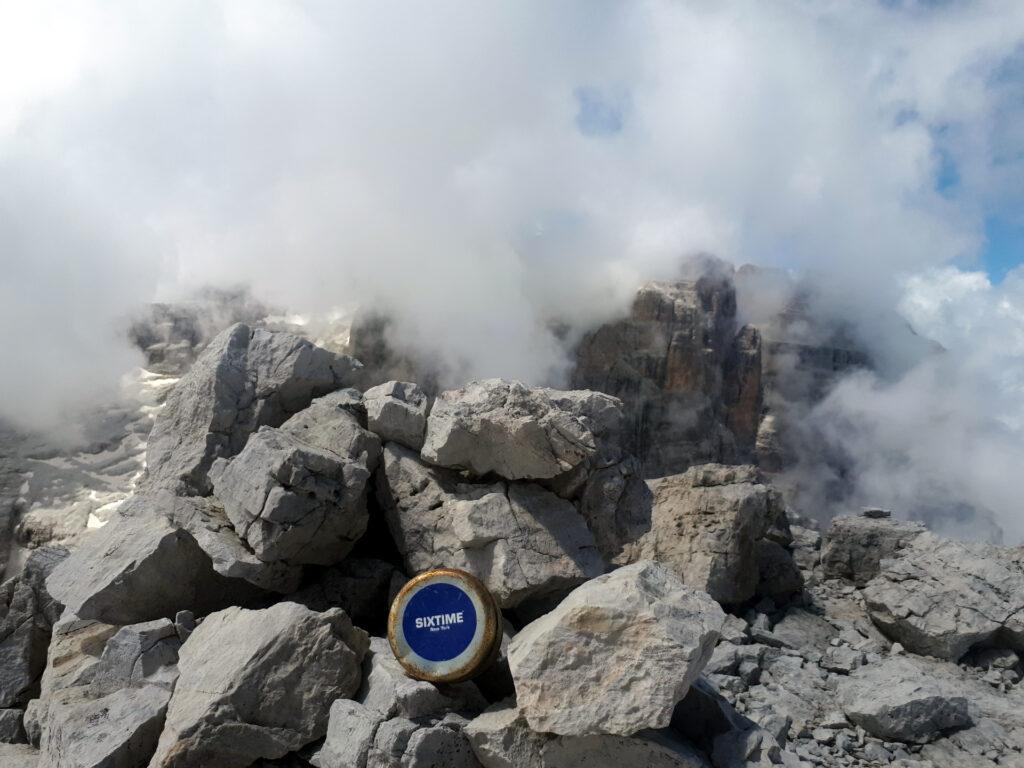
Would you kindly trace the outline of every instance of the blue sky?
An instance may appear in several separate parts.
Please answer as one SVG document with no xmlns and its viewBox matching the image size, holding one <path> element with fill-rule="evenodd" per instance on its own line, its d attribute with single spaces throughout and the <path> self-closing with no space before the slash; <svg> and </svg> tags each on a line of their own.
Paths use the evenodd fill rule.
<svg viewBox="0 0 1024 768">
<path fill-rule="evenodd" d="M 1024 226 L 999 217 L 989 217 L 985 223 L 986 244 L 981 255 L 981 264 L 994 282 L 1000 282 L 1010 270 L 1024 262 Z"/>
</svg>

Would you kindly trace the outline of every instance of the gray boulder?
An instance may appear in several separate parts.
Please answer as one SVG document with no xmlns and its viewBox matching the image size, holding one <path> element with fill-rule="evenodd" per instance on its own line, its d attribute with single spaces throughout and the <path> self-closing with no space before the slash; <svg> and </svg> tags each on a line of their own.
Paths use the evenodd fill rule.
<svg viewBox="0 0 1024 768">
<path fill-rule="evenodd" d="M 360 664 L 368 646 L 368 638 L 338 609 L 317 614 L 300 605 L 285 602 L 263 610 L 227 609 L 206 617 L 181 648 L 179 663 L 180 675 L 168 708 L 166 723 L 150 768 L 183 768 L 216 765 L 223 768 L 244 768 L 259 758 L 277 759 L 326 734 L 330 705 L 335 699 L 353 696 L 362 678 Z"/>
<path fill-rule="evenodd" d="M 821 553 L 821 564 L 826 577 L 847 579 L 862 587 L 879 573 L 881 560 L 894 557 L 926 529 L 922 524 L 873 515 L 875 514 L 835 517 L 825 537 Z"/>
<path fill-rule="evenodd" d="M 149 622 L 126 626 L 115 632 L 106 643 L 98 661 L 91 669 L 89 676 L 90 691 L 98 697 L 126 688 L 150 685 L 165 688 L 169 693 L 178 677 L 176 666 L 181 643 L 174 622 L 168 619 L 159 619 Z"/>
<path fill-rule="evenodd" d="M 350 414 L 350 431 L 362 433 L 364 440 L 353 440 L 357 454 L 342 454 L 316 447 L 285 430 L 264 427 L 250 439 L 239 455 L 214 471 L 214 489 L 235 529 L 261 561 L 328 565 L 342 560 L 367 528 L 366 486 L 377 459 L 380 445 L 375 436 L 361 428 Z"/>
<path fill-rule="evenodd" d="M 974 645 L 999 637 L 1001 647 L 1024 650 L 1024 566 L 998 547 L 942 539 L 929 533 L 922 533 L 915 537 L 898 558 L 882 560 L 880 573 L 864 586 L 863 593 L 871 618 L 886 636 L 916 653 L 956 661 Z"/>
<path fill-rule="evenodd" d="M 45 765 L 90 768 L 128 768 L 145 764 L 155 749 L 172 689 L 177 678 L 177 653 L 180 643 L 171 620 L 163 619 L 143 624 L 123 627 L 108 639 L 99 660 L 80 671 L 73 684 L 51 692 L 46 701 L 45 723 L 41 729 L 41 757 Z"/>
<path fill-rule="evenodd" d="M 610 409 L 621 418 L 618 399 L 590 391 L 566 392 L 527 387 L 519 382 L 491 379 L 471 382 L 464 389 L 445 391 L 438 395 L 429 415 L 422 457 L 437 466 L 466 470 L 478 476 L 494 473 L 505 479 L 550 479 L 573 470 L 596 454 L 600 449 L 591 424 L 594 415 Z"/>
<path fill-rule="evenodd" d="M 509 663 L 519 706 L 532 729 L 564 735 L 616 734 L 628 735 L 647 728 L 662 728 L 669 724 L 673 709 L 710 659 L 726 617 L 719 606 L 704 593 L 686 586 L 669 570 L 653 562 L 639 562 L 592 580 L 574 590 L 551 612 L 523 628 L 510 642 Z"/>
<path fill-rule="evenodd" d="M 113 624 L 127 624 L 175 615 L 180 610 L 203 612 L 250 599 L 257 593 L 255 585 L 288 589 L 297 586 L 298 572 L 282 566 L 265 566 L 248 553 L 216 507 L 209 500 L 176 498 L 167 492 L 131 498 L 105 527 L 91 534 L 74 553 L 53 570 L 46 583 L 51 595 L 79 619 L 94 619 Z"/>
<path fill-rule="evenodd" d="M 381 720 L 397 717 L 416 719 L 436 715 L 440 716 L 449 711 L 478 712 L 486 707 L 486 701 L 472 682 L 468 682 L 440 687 L 428 682 L 409 678 L 395 658 L 386 638 L 371 638 L 368 651 L 363 663 L 364 679 L 356 699 L 370 710 L 380 713 Z"/>
<path fill-rule="evenodd" d="M 8 743 L 10 744 L 27 742 L 25 731 L 23 725 L 23 718 L 24 712 L 20 709 L 0 709 L 0 743 Z"/>
<path fill-rule="evenodd" d="M 382 719 L 381 713 L 357 702 L 338 699 L 332 706 L 327 736 L 323 745 L 311 758 L 312 764 L 318 768 L 481 768 L 463 731 L 466 720 L 455 714 L 450 713 L 441 718 L 420 718 L 414 721 L 404 717 Z"/>
<path fill-rule="evenodd" d="M 213 490 L 207 474 L 215 458 L 236 456 L 261 425 L 279 426 L 293 414 L 309 405 L 313 398 L 354 383 L 361 367 L 358 361 L 317 347 L 307 340 L 285 333 L 275 333 L 238 323 L 219 334 L 170 393 L 150 435 L 147 452 L 147 469 L 142 486 L 151 489 L 165 489 L 184 496 L 206 496 Z"/>
<path fill-rule="evenodd" d="M 854 672 L 841 685 L 840 693 L 843 708 L 848 718 L 872 735 L 885 740 L 909 743 L 927 743 L 945 731 L 970 725 L 971 721 L 967 699 L 958 692 L 955 685 L 937 678 L 929 667 L 920 664 L 907 657 L 890 657 L 882 662 L 862 667 Z"/>
<path fill-rule="evenodd" d="M 408 382 L 390 381 L 366 390 L 363 396 L 366 413 L 368 429 L 380 436 L 383 441 L 396 442 L 417 451 L 422 448 L 425 436 L 429 398 L 417 384 Z"/>
<path fill-rule="evenodd" d="M 537 732 L 531 729 L 522 713 L 508 702 L 494 706 L 470 722 L 464 730 L 480 764 L 485 768 L 592 768 L 596 766 L 641 766 L 653 768 L 706 768 L 709 764 L 697 751 L 665 732 L 646 731 L 631 737 L 608 735 L 576 736 L 561 736 Z"/>
<path fill-rule="evenodd" d="M 706 592 L 721 603 L 741 603 L 754 596 L 761 578 L 758 555 L 758 546 L 782 503 L 778 493 L 765 483 L 757 469 L 751 466 L 702 465 L 688 469 L 685 473 L 649 481 L 654 496 L 650 531 L 641 538 L 637 547 L 636 559 L 654 559 L 672 569 L 688 585 Z"/>
<path fill-rule="evenodd" d="M 41 745 L 41 765 L 65 768 L 131 768 L 144 765 L 156 746 L 163 723 L 170 692 L 154 686 L 146 686 L 141 688 L 123 689 L 98 699 L 92 699 L 80 689 L 68 689 L 60 692 L 50 704 L 50 715 L 46 738 Z"/>
<path fill-rule="evenodd" d="M 339 697 L 331 706 L 324 744 L 310 757 L 310 762 L 317 768 L 366 768 L 366 762 L 378 728 L 382 720 L 380 713 L 356 701 Z"/>
<path fill-rule="evenodd" d="M 69 687 L 87 685 L 94 667 L 105 649 L 106 643 L 120 627 L 91 620 L 80 620 L 72 614 L 66 613 L 54 623 L 52 635 L 46 659 L 46 665 L 41 678 L 39 697 L 29 702 L 25 711 L 24 724 L 30 743 L 38 746 L 45 737 L 50 703 L 55 700 L 55 693 Z"/>
<path fill-rule="evenodd" d="M 477 576 L 493 592 L 501 607 L 513 607 L 527 599 L 563 593 L 585 580 L 603 573 L 604 564 L 584 521 L 571 503 L 534 484 L 495 482 L 489 484 L 469 483 L 453 472 L 424 464 L 413 452 L 396 444 L 387 444 L 383 456 L 383 472 L 378 473 L 378 498 L 385 511 L 389 528 L 411 575 L 440 565 L 461 568 Z"/>
<path fill-rule="evenodd" d="M 26 745 L 16 744 L 0 744 L 0 768 L 40 768 L 39 757 L 38 751 Z"/>
<path fill-rule="evenodd" d="M 41 548 L 33 551 L 25 563 L 21 573 L 0 585 L 0 707 L 24 704 L 36 690 L 45 665 L 52 626 L 59 616 L 62 606 L 52 598 L 45 585 L 46 578 L 67 555 L 66 550 L 55 548 Z"/>
</svg>

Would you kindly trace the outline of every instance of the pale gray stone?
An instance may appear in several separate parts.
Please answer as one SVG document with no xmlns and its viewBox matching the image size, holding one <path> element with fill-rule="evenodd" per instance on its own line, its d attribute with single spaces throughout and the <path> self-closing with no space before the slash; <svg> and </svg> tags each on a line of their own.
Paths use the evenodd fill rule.
<svg viewBox="0 0 1024 768">
<path fill-rule="evenodd" d="M 1024 650 L 1024 566 L 996 547 L 943 539 L 924 532 L 913 539 L 898 558 L 883 560 L 879 574 L 864 587 L 863 594 L 872 619 L 886 636 L 916 653 L 956 661 L 974 645 L 999 637 L 1003 647 Z"/>
<path fill-rule="evenodd" d="M 781 502 L 776 492 L 766 484 L 756 468 L 749 466 L 700 465 L 681 474 L 649 481 L 654 496 L 650 531 L 640 539 L 636 558 L 655 559 L 671 568 L 689 585 L 707 592 L 715 599 L 724 603 L 741 603 L 754 596 L 760 577 L 757 556 L 757 546 Z"/>
<path fill-rule="evenodd" d="M 842 516 L 834 518 L 825 537 L 821 553 L 821 564 L 826 577 L 847 579 L 862 586 L 878 574 L 881 561 L 896 555 L 926 529 L 919 523 L 863 514 L 855 516 Z"/>
<path fill-rule="evenodd" d="M 592 580 L 574 590 L 553 611 L 523 628 L 510 643 L 509 662 L 520 708 L 533 729 L 566 735 L 614 734 L 627 735 L 646 728 L 667 727 L 675 704 L 680 701 L 710 658 L 725 619 L 722 609 L 705 594 L 686 586 L 666 568 L 650 561 L 627 566 Z"/>
<path fill-rule="evenodd" d="M 489 484 L 466 483 L 455 473 L 424 464 L 412 451 L 393 443 L 384 446 L 383 472 L 378 473 L 378 498 L 383 506 L 391 533 L 411 575 L 438 566 L 459 567 L 477 576 L 490 589 L 502 607 L 513 607 L 528 599 L 563 593 L 582 582 L 603 572 L 604 565 L 584 521 L 572 504 L 538 485 L 497 482 Z"/>
<path fill-rule="evenodd" d="M 90 689 L 94 695 L 101 696 L 129 687 L 137 687 L 144 684 L 155 685 L 171 691 L 177 678 L 177 667 L 178 651 L 181 645 L 174 623 L 168 619 L 159 619 L 150 622 L 122 627 L 107 641 L 103 652 L 91 672 Z"/>
<path fill-rule="evenodd" d="M 557 738 L 547 743 L 542 751 L 542 765 L 548 768 L 595 768 L 600 765 L 615 766 L 643 766 L 647 768 L 710 768 L 710 764 L 699 752 L 688 745 L 660 732 L 643 732 L 633 737 L 610 735 L 599 735 Z"/>
<path fill-rule="evenodd" d="M 39 752 L 28 745 L 14 744 L 0 744 L 0 768 L 49 768 L 39 763 Z"/>
<path fill-rule="evenodd" d="M 390 381 L 366 390 L 363 395 L 368 429 L 380 436 L 382 440 L 396 442 L 417 451 L 422 448 L 424 441 L 429 401 L 427 396 L 417 384 L 409 382 Z"/>
<path fill-rule="evenodd" d="M 363 662 L 364 680 L 357 697 L 358 701 L 368 708 L 381 714 L 381 719 L 400 717 L 415 719 L 442 714 L 448 711 L 480 711 L 486 707 L 486 701 L 472 682 L 467 682 L 439 687 L 429 682 L 409 678 L 395 658 L 386 638 L 371 638 L 367 654 Z"/>
<path fill-rule="evenodd" d="M 131 768 L 145 764 L 156 745 L 163 723 L 170 691 L 160 686 L 146 686 L 122 689 L 98 699 L 91 698 L 82 687 L 59 691 L 49 705 L 49 721 L 41 747 L 41 764 L 58 768 Z"/>
<path fill-rule="evenodd" d="M 172 689 L 177 678 L 177 653 L 180 643 L 171 620 L 161 620 L 123 627 L 109 638 L 97 660 L 81 667 L 69 685 L 49 690 L 42 715 L 46 721 L 40 724 L 40 748 L 44 764 L 70 768 L 128 768 L 145 764 L 155 749 Z"/>
<path fill-rule="evenodd" d="M 442 392 L 437 397 L 430 412 L 422 455 L 428 462 L 444 467 L 467 470 L 477 475 L 496 474 L 508 480 L 553 478 L 572 470 L 597 453 L 599 447 L 591 426 L 591 415 L 606 409 L 619 411 L 619 401 L 607 395 L 589 391 L 563 392 L 527 387 L 519 382 L 491 379 L 471 382 L 462 389 Z"/>
<path fill-rule="evenodd" d="M 183 496 L 206 496 L 213 490 L 207 473 L 215 459 L 236 456 L 259 426 L 279 426 L 293 414 L 309 405 L 313 398 L 357 381 L 361 365 L 357 361 L 317 347 L 307 340 L 285 333 L 275 333 L 238 323 L 219 334 L 171 391 L 150 435 L 147 452 L 147 468 L 142 487 L 153 489 L 166 489 Z"/>
<path fill-rule="evenodd" d="M 168 708 L 166 723 L 150 768 L 187 768 L 214 765 L 224 768 L 244 768 L 259 758 L 279 758 L 326 734 L 330 705 L 335 699 L 353 696 L 361 681 L 360 663 L 367 650 L 368 638 L 338 609 L 316 614 L 300 604 L 285 602 L 260 611 L 230 608 L 206 617 L 181 648 L 179 660 L 180 675 Z"/>
<path fill-rule="evenodd" d="M 210 502 L 178 498 L 165 493 L 134 497 L 107 525 L 92 534 L 47 578 L 47 587 L 54 598 L 81 619 L 95 619 L 117 625 L 174 616 L 178 610 L 195 610 L 200 613 L 237 602 L 256 593 L 252 580 L 265 585 L 294 586 L 297 575 L 264 567 L 246 553 L 224 520 L 224 527 L 216 530 L 204 524 L 208 516 L 198 512 Z M 243 578 L 225 578 L 216 569 L 239 574 Z M 204 549 L 199 540 L 215 553 L 216 562 Z"/>
<path fill-rule="evenodd" d="M 464 730 L 480 764 L 485 768 L 593 768 L 606 765 L 610 766 L 655 768 L 707 768 L 708 764 L 695 749 L 665 732 L 644 731 L 633 737 L 609 735 L 575 736 L 560 736 L 532 731 L 522 714 L 509 702 L 503 702 L 491 708 L 470 722 Z"/>
<path fill-rule="evenodd" d="M 890 657 L 880 663 L 862 667 L 841 684 L 841 703 L 848 718 L 871 734 L 882 739 L 907 743 L 926 743 L 947 730 L 969 725 L 971 721 L 967 700 L 948 683 L 939 680 L 929 673 L 929 669 L 908 657 Z"/>
<path fill-rule="evenodd" d="M 317 768 L 364 768 L 378 728 L 382 720 L 380 713 L 358 702 L 343 698 L 339 698 L 331 705 L 325 743 L 311 756 L 310 761 Z"/>
<path fill-rule="evenodd" d="M 303 440 L 287 429 L 264 427 L 250 438 L 244 449 L 225 466 L 218 466 L 213 474 L 214 490 L 234 528 L 261 561 L 327 565 L 343 560 L 366 530 L 367 521 L 366 486 L 379 454 L 379 443 L 375 436 L 360 427 L 353 416 L 338 409 L 347 418 L 349 431 L 365 439 L 352 438 L 353 446 L 335 446 L 340 450 L 351 449 L 355 455 L 319 448 L 304 439 L 313 434 L 303 429 Z M 336 425 L 331 434 L 344 434 L 342 427 Z"/>
<path fill-rule="evenodd" d="M 787 647 L 798 649 L 811 648 L 824 649 L 832 639 L 838 635 L 838 630 L 830 623 L 820 616 L 799 608 L 790 608 L 772 629 L 772 635 Z"/>
</svg>

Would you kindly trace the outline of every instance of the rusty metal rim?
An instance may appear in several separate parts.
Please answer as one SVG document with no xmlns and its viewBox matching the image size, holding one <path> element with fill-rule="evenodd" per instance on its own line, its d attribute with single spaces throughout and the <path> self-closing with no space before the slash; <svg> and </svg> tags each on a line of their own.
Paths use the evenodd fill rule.
<svg viewBox="0 0 1024 768">
<path fill-rule="evenodd" d="M 410 677 L 433 683 L 455 683 L 467 680 L 486 669 L 498 654 L 502 635 L 499 630 L 500 612 L 494 597 L 481 581 L 473 575 L 460 569 L 444 567 L 430 570 L 416 576 L 406 583 L 392 602 L 388 619 L 388 640 L 395 658 Z M 432 675 L 425 673 L 409 662 L 399 651 L 397 640 L 397 628 L 400 624 L 399 607 L 407 603 L 407 596 L 419 586 L 440 576 L 454 579 L 463 583 L 476 594 L 483 608 L 483 629 L 480 647 L 474 655 L 462 665 L 448 673 L 440 675 Z"/>
</svg>

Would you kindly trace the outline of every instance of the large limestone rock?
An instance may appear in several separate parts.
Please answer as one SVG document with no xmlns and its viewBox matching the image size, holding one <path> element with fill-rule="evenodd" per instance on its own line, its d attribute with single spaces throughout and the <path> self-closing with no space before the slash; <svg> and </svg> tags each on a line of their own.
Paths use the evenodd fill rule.
<svg viewBox="0 0 1024 768">
<path fill-rule="evenodd" d="M 638 562 L 597 578 L 576 589 L 551 612 L 528 625 L 512 640 L 509 650 L 509 664 L 516 689 L 518 706 L 534 730 L 570 735 L 612 734 L 628 735 L 647 728 L 662 728 L 669 724 L 673 709 L 709 660 L 726 617 L 720 607 L 704 593 L 685 586 L 669 569 L 652 562 Z"/>
<path fill-rule="evenodd" d="M 628 318 L 607 324 L 585 336 L 579 345 L 571 386 L 605 392 L 622 400 L 630 428 L 625 435 L 625 449 L 641 459 L 646 477 L 658 477 L 680 472 L 694 464 L 713 462 L 730 463 L 752 457 L 761 409 L 760 338 L 755 329 L 736 330 L 736 294 L 728 266 L 710 264 L 704 275 L 672 283 L 648 283 L 638 291 Z"/>
<path fill-rule="evenodd" d="M 397 717 L 414 719 L 443 714 L 448 711 L 480 711 L 486 706 L 486 702 L 473 683 L 469 682 L 439 687 L 425 681 L 415 680 L 407 676 L 395 658 L 386 638 L 371 638 L 368 652 L 364 661 L 364 680 L 356 698 L 362 704 L 372 710 L 380 713 L 382 720 Z"/>
<path fill-rule="evenodd" d="M 179 661 L 180 676 L 169 705 L 165 726 L 150 768 L 199 768 L 214 765 L 224 768 L 244 768 L 260 758 L 277 759 L 326 734 L 330 705 L 335 699 L 351 697 L 358 689 L 361 679 L 360 665 L 369 640 L 339 609 L 317 614 L 298 604 L 284 602 L 263 610 L 232 608 L 210 615 L 195 629 L 181 649 Z"/>
<path fill-rule="evenodd" d="M 62 691 L 50 707 L 51 722 L 47 731 L 48 737 L 41 746 L 41 765 L 74 768 L 101 768 L 107 766 L 127 767 L 144 765 L 157 742 L 171 692 L 150 686 L 139 689 L 123 689 L 95 701 L 76 691 Z"/>
<path fill-rule="evenodd" d="M 847 579 L 862 587 L 879 573 L 881 560 L 896 556 L 926 529 L 919 523 L 892 519 L 888 514 L 879 514 L 872 510 L 856 516 L 842 516 L 834 518 L 826 535 L 821 553 L 821 564 L 826 577 Z"/>
<path fill-rule="evenodd" d="M 285 333 L 274 333 L 237 323 L 217 336 L 171 392 L 149 438 L 146 475 L 142 486 L 152 489 L 166 489 L 183 496 L 206 496 L 213 490 L 207 473 L 216 458 L 235 456 L 261 425 L 279 426 L 294 413 L 306 407 L 313 398 L 355 382 L 360 366 L 356 360 L 318 348 L 307 340 Z"/>
<path fill-rule="evenodd" d="M 643 766 L 647 768 L 706 768 L 709 764 L 696 750 L 665 732 L 649 731 L 630 737 L 609 735 L 561 736 L 532 731 L 525 718 L 515 707 L 506 702 L 494 706 L 470 722 L 464 729 L 477 758 L 484 768 L 593 768 L 597 766 Z"/>
<path fill-rule="evenodd" d="M 16 704 L 25 704 L 37 687 L 46 662 L 46 656 L 53 623 L 58 619 L 62 607 L 50 595 L 45 586 L 45 579 L 67 554 L 66 549 L 42 548 L 34 551 L 28 558 L 20 574 L 4 582 L 0 588 L 0 707 L 10 707 Z"/>
<path fill-rule="evenodd" d="M 561 593 L 603 572 L 604 566 L 587 526 L 572 504 L 538 485 L 496 481 L 489 484 L 466 483 L 456 473 L 426 465 L 411 451 L 396 444 L 386 444 L 383 455 L 383 472 L 378 474 L 378 497 L 385 510 L 389 527 L 411 575 L 438 566 L 458 567 L 476 575 L 493 593 L 502 607 L 512 607 L 527 599 Z"/>
<path fill-rule="evenodd" d="M 99 768 L 103 766 L 140 766 L 147 762 L 155 749 L 177 673 L 176 665 L 180 643 L 173 622 L 165 619 L 143 624 L 123 627 L 110 638 L 98 660 L 80 673 L 74 684 L 49 693 L 40 747 L 43 764 L 71 768 Z"/>
<path fill-rule="evenodd" d="M 725 466 L 712 464 L 692 467 L 684 473 L 651 481 L 653 500 L 650 531 L 640 539 L 636 558 L 657 560 L 673 570 L 688 585 L 706 592 L 721 603 L 742 603 L 755 595 L 759 581 L 758 545 L 782 504 L 779 494 L 766 484 L 755 467 L 747 466 Z"/>
<path fill-rule="evenodd" d="M 173 616 L 179 610 L 193 610 L 201 613 L 252 598 L 256 586 L 284 590 L 296 588 L 299 572 L 282 565 L 264 565 L 246 550 L 215 505 L 208 500 L 179 498 L 165 492 L 131 498 L 108 524 L 88 537 L 76 551 L 53 570 L 46 583 L 51 595 L 80 619 L 94 619 L 113 624 L 126 624 Z"/>
<path fill-rule="evenodd" d="M 377 459 L 379 447 L 376 437 L 360 428 L 352 416 L 351 429 L 364 433 L 366 444 L 357 455 L 344 455 L 315 447 L 283 429 L 264 427 L 249 440 L 242 452 L 214 474 L 214 489 L 235 529 L 247 542 L 257 557 L 265 562 L 284 561 L 291 564 L 333 564 L 345 557 L 365 531 L 367 523 L 366 486 Z"/>
<path fill-rule="evenodd" d="M 422 448 L 425 435 L 429 398 L 417 384 L 409 382 L 390 381 L 366 390 L 364 400 L 367 418 L 367 427 L 385 441 L 396 442 L 417 451 Z"/>
<path fill-rule="evenodd" d="M 997 547 L 942 539 L 929 533 L 921 533 L 904 549 L 899 557 L 882 561 L 879 574 L 864 586 L 863 593 L 872 621 L 890 638 L 916 653 L 956 661 L 974 645 L 998 638 L 1002 646 L 1024 651 L 1024 566 Z"/>
<path fill-rule="evenodd" d="M 848 718 L 874 736 L 889 741 L 912 743 L 927 743 L 945 731 L 971 724 L 968 700 L 958 692 L 955 685 L 935 678 L 930 667 L 918 663 L 907 657 L 892 657 L 879 664 L 864 666 L 854 672 L 841 686 L 842 706 Z"/>
<path fill-rule="evenodd" d="M 470 382 L 464 389 L 441 392 L 436 398 L 427 421 L 427 429 L 422 451 L 423 458 L 434 465 L 465 470 L 480 476 L 494 473 L 508 480 L 554 478 L 575 469 L 596 454 L 600 448 L 591 423 L 593 417 L 604 418 L 603 411 L 618 412 L 619 404 L 615 399 L 595 392 L 564 392 L 527 387 L 519 382 L 492 379 Z"/>
</svg>

